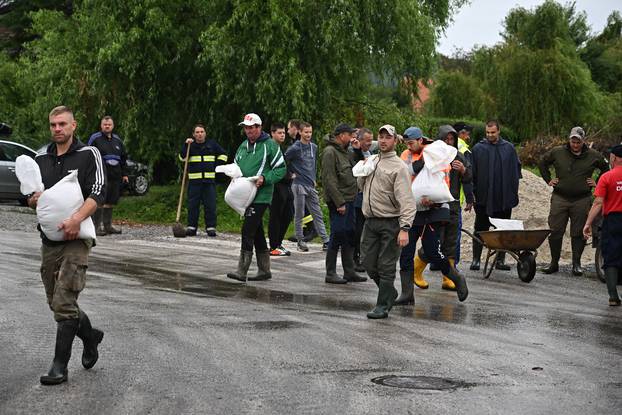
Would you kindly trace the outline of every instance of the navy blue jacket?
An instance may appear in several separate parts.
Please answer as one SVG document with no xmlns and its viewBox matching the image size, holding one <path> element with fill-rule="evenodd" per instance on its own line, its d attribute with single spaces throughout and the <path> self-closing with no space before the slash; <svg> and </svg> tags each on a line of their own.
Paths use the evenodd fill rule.
<svg viewBox="0 0 622 415">
<path fill-rule="evenodd" d="M 473 190 L 475 197 L 475 205 L 485 207 L 486 212 L 490 217 L 494 213 L 508 210 L 517 206 L 519 202 L 518 195 L 519 181 L 522 177 L 521 164 L 514 146 L 509 142 L 501 138 L 496 144 L 491 144 L 487 139 L 483 139 L 472 148 L 473 166 Z"/>
<path fill-rule="evenodd" d="M 214 139 L 208 138 L 205 142 L 200 144 L 195 141 L 190 144 L 190 149 L 188 165 L 188 178 L 191 183 L 214 183 L 216 176 L 215 169 L 217 165 L 226 164 L 228 159 L 227 153 Z M 186 157 L 187 145 L 184 141 L 178 158 L 183 161 Z"/>
<path fill-rule="evenodd" d="M 123 176 L 127 176 L 127 155 L 121 138 L 116 134 L 112 132 L 111 137 L 107 137 L 104 133 L 100 131 L 91 135 L 88 141 L 88 146 L 92 146 L 98 149 L 105 164 L 107 174 L 111 177 L 118 178 Z"/>
</svg>

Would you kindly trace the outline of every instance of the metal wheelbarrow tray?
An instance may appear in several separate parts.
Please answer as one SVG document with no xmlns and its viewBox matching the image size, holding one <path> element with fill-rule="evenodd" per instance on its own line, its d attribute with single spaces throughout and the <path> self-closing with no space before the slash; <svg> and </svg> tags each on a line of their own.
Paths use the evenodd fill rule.
<svg viewBox="0 0 622 415">
<path fill-rule="evenodd" d="M 479 232 L 479 237 L 463 229 L 462 231 L 486 247 L 488 251 L 484 268 L 484 278 L 489 278 L 494 267 L 498 253 L 505 252 L 511 255 L 517 262 L 517 269 L 519 278 L 525 282 L 529 282 L 534 278 L 536 271 L 536 262 L 537 250 L 552 231 L 550 229 L 530 230 L 496 230 Z"/>
</svg>

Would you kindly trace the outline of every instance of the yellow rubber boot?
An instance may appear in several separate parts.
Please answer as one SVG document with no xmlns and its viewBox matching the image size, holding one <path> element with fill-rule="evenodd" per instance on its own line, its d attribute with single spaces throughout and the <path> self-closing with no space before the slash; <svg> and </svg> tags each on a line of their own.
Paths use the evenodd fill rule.
<svg viewBox="0 0 622 415">
<path fill-rule="evenodd" d="M 450 280 L 447 276 L 443 275 L 442 288 L 442 289 L 452 291 L 456 291 L 456 287 L 453 281 Z M 453 259 L 449 259 L 450 267 L 454 268 L 455 264 L 455 260 Z"/>
<path fill-rule="evenodd" d="M 427 281 L 423 278 L 423 273 L 428 263 L 424 261 L 417 255 L 415 255 L 414 262 L 414 282 L 416 286 L 422 289 L 427 289 L 429 285 Z"/>
</svg>

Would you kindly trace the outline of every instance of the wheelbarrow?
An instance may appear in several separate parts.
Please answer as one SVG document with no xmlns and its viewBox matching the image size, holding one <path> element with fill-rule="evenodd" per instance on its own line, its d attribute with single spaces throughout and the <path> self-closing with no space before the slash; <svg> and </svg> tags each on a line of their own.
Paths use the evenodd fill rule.
<svg viewBox="0 0 622 415">
<path fill-rule="evenodd" d="M 463 232 L 487 248 L 487 254 L 483 272 L 485 280 L 489 278 L 494 268 L 498 254 L 504 252 L 512 256 L 517 262 L 517 270 L 519 278 L 524 282 L 529 283 L 534 278 L 536 271 L 536 262 L 537 250 L 552 231 L 550 229 L 532 230 L 495 230 L 478 232 L 478 236 L 462 228 Z"/>
</svg>

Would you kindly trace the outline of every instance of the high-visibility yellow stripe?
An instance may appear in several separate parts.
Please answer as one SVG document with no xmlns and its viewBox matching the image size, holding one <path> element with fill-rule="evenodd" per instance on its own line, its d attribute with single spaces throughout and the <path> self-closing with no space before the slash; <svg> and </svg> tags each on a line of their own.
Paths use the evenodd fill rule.
<svg viewBox="0 0 622 415">
<path fill-rule="evenodd" d="M 215 160 L 215 156 L 211 155 L 207 155 L 203 156 L 203 161 L 210 162 L 214 162 Z"/>
<path fill-rule="evenodd" d="M 189 162 L 201 162 L 202 160 L 202 156 L 191 156 L 189 160 Z"/>
<path fill-rule="evenodd" d="M 215 172 L 200 172 L 198 173 L 189 173 L 188 176 L 189 179 L 203 179 L 201 178 L 209 179 L 213 179 L 217 176 Z"/>
<path fill-rule="evenodd" d="M 313 221 L 313 219 L 312 215 L 308 215 L 304 217 L 303 216 L 302 223 L 305 224 L 309 223 Z"/>
<path fill-rule="evenodd" d="M 225 162 L 228 160 L 228 156 L 226 155 L 221 155 L 217 157 L 217 159 L 222 161 Z"/>
</svg>

